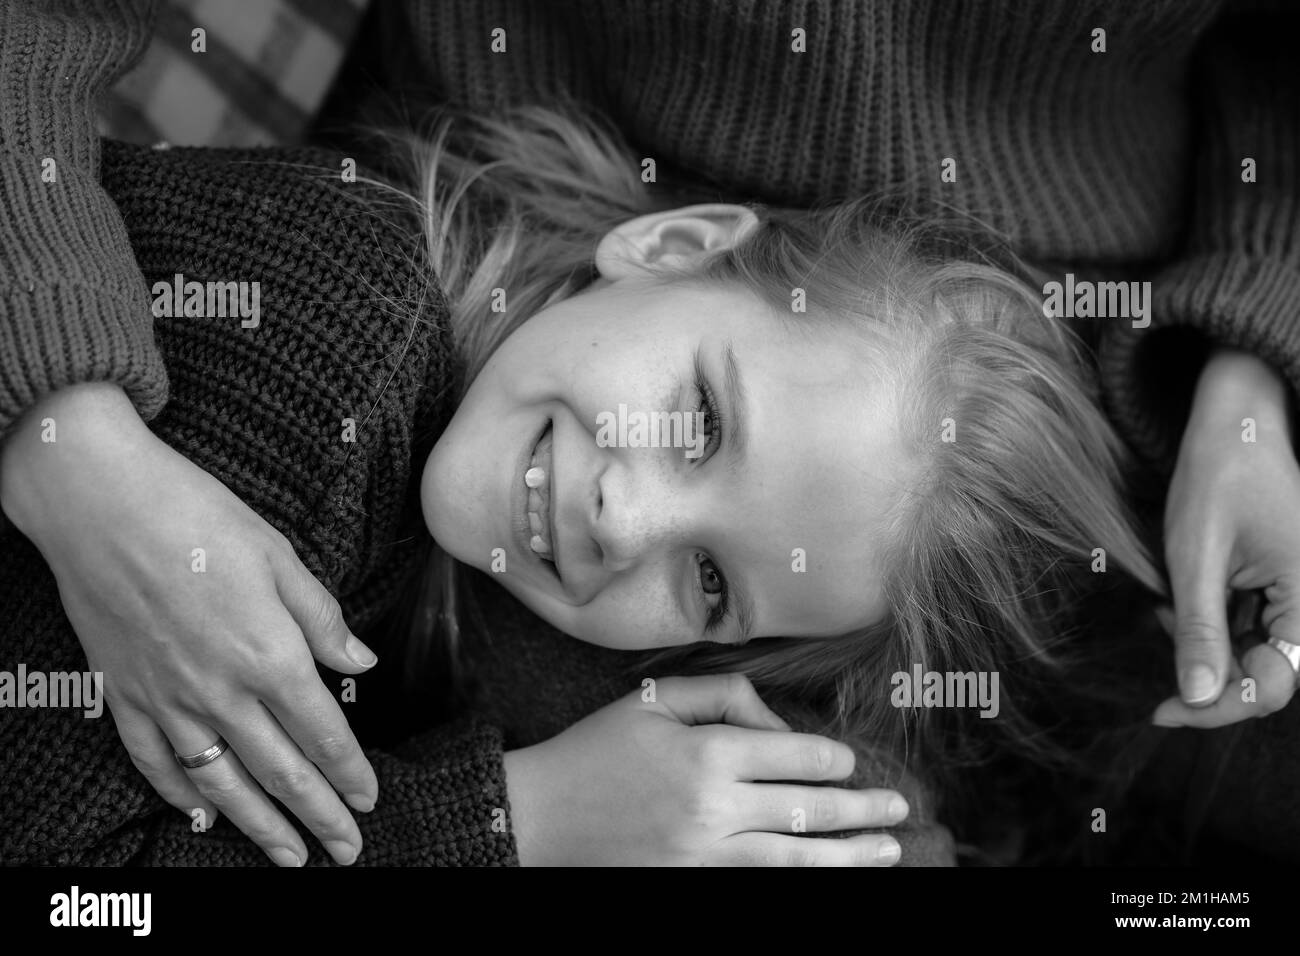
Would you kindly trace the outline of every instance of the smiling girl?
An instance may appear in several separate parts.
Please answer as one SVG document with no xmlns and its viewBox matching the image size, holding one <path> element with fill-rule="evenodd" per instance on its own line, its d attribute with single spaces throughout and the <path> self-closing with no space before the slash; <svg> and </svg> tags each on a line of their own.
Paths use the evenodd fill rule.
<svg viewBox="0 0 1300 956">
<path fill-rule="evenodd" d="M 1154 592 L 1163 587 L 1120 499 L 1122 447 L 1093 400 L 1089 372 L 1076 339 L 1044 315 L 1033 289 L 1004 270 L 953 254 L 973 247 L 948 234 L 888 220 L 867 200 L 807 211 L 708 203 L 681 206 L 638 182 L 634 161 L 600 130 L 543 110 L 520 109 L 504 121 L 478 121 L 462 132 L 465 159 L 444 148 L 445 124 L 418 153 L 426 236 L 441 237 L 464 211 L 437 201 L 444 192 L 506 210 L 471 258 L 461 246 L 431 243 L 430 261 L 453 298 L 459 340 L 484 342 L 469 388 L 425 463 L 420 501 L 435 543 L 426 581 L 448 581 L 446 555 L 485 572 L 554 626 L 585 641 L 615 648 L 691 648 L 658 659 L 675 667 L 747 671 L 765 690 L 822 705 L 836 733 L 880 742 L 939 766 L 969 745 L 966 720 L 905 716 L 889 704 L 890 675 L 914 669 L 1018 673 L 1000 718 L 978 735 L 1034 752 L 1041 735 L 1027 713 L 1028 686 L 1061 666 L 1070 608 L 1100 585 L 1095 549 Z M 602 447 L 597 423 L 622 409 L 701 415 L 708 442 L 699 458 L 680 448 Z M 490 308 L 494 289 L 527 290 L 503 314 Z"/>
</svg>

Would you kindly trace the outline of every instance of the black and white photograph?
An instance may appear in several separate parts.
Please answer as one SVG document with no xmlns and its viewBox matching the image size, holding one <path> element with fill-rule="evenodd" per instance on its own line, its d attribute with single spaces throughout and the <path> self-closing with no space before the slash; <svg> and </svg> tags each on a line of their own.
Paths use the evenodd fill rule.
<svg viewBox="0 0 1300 956">
<path fill-rule="evenodd" d="M 1300 865 L 1300 8 L 1293 0 L 0 0 L 0 864 L 9 883 L 40 879 L 39 908 L 7 911 L 5 927 L 105 928 L 104 939 L 151 935 L 151 918 L 208 922 L 198 898 L 306 885 L 280 868 L 927 868 L 918 875 L 831 876 L 818 885 L 897 900 L 1091 879 L 1073 902 L 1091 925 L 1117 938 L 1240 944 L 1271 921 L 1229 875 Z M 346 881 L 364 893 L 403 879 L 364 872 Z"/>
</svg>

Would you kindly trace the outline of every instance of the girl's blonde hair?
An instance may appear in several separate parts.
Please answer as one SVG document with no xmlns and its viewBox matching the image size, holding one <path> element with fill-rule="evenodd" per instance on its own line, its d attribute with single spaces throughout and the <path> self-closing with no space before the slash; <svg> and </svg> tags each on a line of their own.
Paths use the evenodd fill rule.
<svg viewBox="0 0 1300 956">
<path fill-rule="evenodd" d="M 663 673 L 738 670 L 749 674 L 763 693 L 817 706 L 828 732 L 885 745 L 893 754 L 926 757 L 921 770 L 948 770 L 989 755 L 977 742 L 1000 737 L 1022 752 L 1048 757 L 1053 747 L 1029 704 L 1035 684 L 1059 679 L 1070 662 L 1070 607 L 1108 575 L 1094 572 L 1100 557 L 1108 574 L 1125 571 L 1149 590 L 1163 591 L 1162 580 L 1122 500 L 1124 448 L 1098 407 L 1086 352 L 1063 324 L 1044 317 L 1041 298 L 968 235 L 887 219 L 883 200 L 863 198 L 813 210 L 781 209 L 750 203 L 762 225 L 734 246 L 662 275 L 662 280 L 731 284 L 756 293 L 795 323 L 861 330 L 887 343 L 899 383 L 905 440 L 921 466 L 889 533 L 886 621 L 835 639 L 771 639 L 740 647 L 698 645 L 654 656 Z M 478 119 L 440 111 L 426 133 L 407 136 L 410 194 L 420 215 L 428 259 L 450 303 L 453 332 L 464 360 L 463 390 L 496 347 L 529 316 L 581 290 L 595 277 L 594 250 L 602 235 L 632 217 L 722 195 L 642 182 L 642 161 L 610 129 L 571 110 L 529 106 Z M 1000 673 L 1000 715 L 983 723 L 966 713 L 896 708 L 891 702 L 892 674 L 910 674 L 917 663 L 923 671 Z M 453 643 L 462 627 L 451 561 L 434 551 L 435 573 L 426 574 L 415 647 L 427 646 L 435 615 Z M 509 314 L 490 309 L 494 288 L 508 290 Z M 790 311 L 795 288 L 806 293 L 806 314 Z M 999 733 L 971 734 L 970 726 L 984 723 Z"/>
</svg>

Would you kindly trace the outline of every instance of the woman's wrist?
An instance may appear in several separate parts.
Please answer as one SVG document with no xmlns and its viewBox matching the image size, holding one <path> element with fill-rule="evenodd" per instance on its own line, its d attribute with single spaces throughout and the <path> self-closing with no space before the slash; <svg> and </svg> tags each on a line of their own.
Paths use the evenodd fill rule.
<svg viewBox="0 0 1300 956">
<path fill-rule="evenodd" d="M 16 421 L 0 443 L 0 508 L 19 530 L 31 538 L 69 503 L 61 500 L 63 483 L 58 479 L 73 469 L 94 471 L 96 459 L 128 451 L 148 430 L 123 389 L 114 383 L 98 382 L 69 385 L 43 397 Z"/>
<path fill-rule="evenodd" d="M 1238 349 L 1219 348 L 1211 355 L 1199 377 L 1187 431 L 1203 427 L 1241 429 L 1246 418 L 1252 420 L 1256 431 L 1279 431 L 1290 438 L 1293 422 L 1293 402 L 1290 388 L 1284 377 L 1270 365 L 1252 354 Z"/>
</svg>

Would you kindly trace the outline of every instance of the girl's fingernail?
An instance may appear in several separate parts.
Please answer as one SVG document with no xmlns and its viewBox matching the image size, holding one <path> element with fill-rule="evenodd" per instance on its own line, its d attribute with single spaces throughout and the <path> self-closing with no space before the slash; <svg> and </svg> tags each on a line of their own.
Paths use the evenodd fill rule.
<svg viewBox="0 0 1300 956">
<path fill-rule="evenodd" d="M 904 819 L 907 815 L 909 811 L 908 805 L 904 799 L 899 796 L 895 796 L 890 800 L 887 812 L 890 819 L 894 821 L 898 821 Z"/>
<path fill-rule="evenodd" d="M 878 852 L 878 858 L 881 862 L 890 863 L 897 861 L 901 855 L 901 848 L 898 842 L 892 839 L 887 838 L 880 846 Z"/>
<path fill-rule="evenodd" d="M 377 661 L 377 656 L 356 637 L 350 635 L 345 646 L 348 656 L 359 665 L 365 667 L 372 667 Z"/>
<path fill-rule="evenodd" d="M 301 867 L 303 862 L 297 853 L 290 849 L 285 847 L 278 847 L 270 850 L 269 855 L 278 866 L 285 867 Z"/>
</svg>

